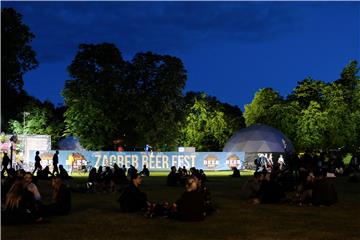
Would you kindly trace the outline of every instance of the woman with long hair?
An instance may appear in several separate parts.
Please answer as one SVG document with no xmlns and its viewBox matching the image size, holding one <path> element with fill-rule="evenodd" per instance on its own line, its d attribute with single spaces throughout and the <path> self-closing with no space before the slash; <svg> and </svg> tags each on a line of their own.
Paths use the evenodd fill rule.
<svg viewBox="0 0 360 240">
<path fill-rule="evenodd" d="M 2 213 L 2 224 L 6 225 L 9 224 L 19 224 L 26 223 L 41 222 L 43 219 L 39 216 L 35 206 L 35 202 L 31 192 L 24 188 L 24 182 L 22 178 L 18 178 L 12 186 L 6 196 L 6 200 L 4 210 Z"/>
</svg>

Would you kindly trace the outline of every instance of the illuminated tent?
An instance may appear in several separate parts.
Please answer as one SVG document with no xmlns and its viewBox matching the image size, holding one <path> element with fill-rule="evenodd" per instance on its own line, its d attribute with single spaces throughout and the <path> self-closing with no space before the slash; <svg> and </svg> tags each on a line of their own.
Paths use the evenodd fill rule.
<svg viewBox="0 0 360 240">
<path fill-rule="evenodd" d="M 73 150 L 80 151 L 85 150 L 80 144 L 79 139 L 72 136 L 69 136 L 59 141 L 58 145 L 58 149 L 61 150 Z"/>
<path fill-rule="evenodd" d="M 261 153 L 277 153 L 294 152 L 294 147 L 290 140 L 280 131 L 274 128 L 267 125 L 260 124 L 256 124 L 246 128 L 244 128 L 235 133 L 228 141 L 225 146 L 223 150 L 225 152 L 234 152 Z"/>
</svg>

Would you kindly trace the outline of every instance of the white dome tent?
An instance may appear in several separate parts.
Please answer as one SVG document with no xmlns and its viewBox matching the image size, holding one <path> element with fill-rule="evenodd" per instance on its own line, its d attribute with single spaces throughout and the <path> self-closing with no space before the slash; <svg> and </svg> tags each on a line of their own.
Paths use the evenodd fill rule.
<svg viewBox="0 0 360 240">
<path fill-rule="evenodd" d="M 272 153 L 274 157 L 278 157 L 279 154 L 292 153 L 295 151 L 294 147 L 290 140 L 280 131 L 270 126 L 262 124 L 257 124 L 244 128 L 236 132 L 228 141 L 225 145 L 223 149 L 224 152 L 246 152 L 246 166 L 252 168 L 253 164 L 253 161 L 256 157 L 258 153 Z"/>
</svg>

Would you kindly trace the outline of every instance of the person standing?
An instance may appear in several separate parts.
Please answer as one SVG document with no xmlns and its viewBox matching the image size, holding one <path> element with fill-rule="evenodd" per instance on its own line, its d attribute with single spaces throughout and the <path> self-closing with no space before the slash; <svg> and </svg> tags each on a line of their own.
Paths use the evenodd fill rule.
<svg viewBox="0 0 360 240">
<path fill-rule="evenodd" d="M 3 168 L 2 170 L 2 174 L 4 174 L 5 170 L 7 173 L 8 165 L 9 165 L 11 161 L 6 152 L 2 153 L 5 155 L 3 155 L 2 164 Z"/>
<path fill-rule="evenodd" d="M 32 174 L 33 174 L 38 170 L 42 170 L 41 161 L 41 159 L 39 155 L 39 151 L 36 151 L 35 162 L 35 168 Z"/>
<path fill-rule="evenodd" d="M 59 152 L 57 149 L 54 155 L 53 156 L 53 160 L 52 158 L 53 162 L 53 174 L 54 176 L 55 172 L 58 174 L 59 174 L 58 165 L 58 156 Z"/>
</svg>

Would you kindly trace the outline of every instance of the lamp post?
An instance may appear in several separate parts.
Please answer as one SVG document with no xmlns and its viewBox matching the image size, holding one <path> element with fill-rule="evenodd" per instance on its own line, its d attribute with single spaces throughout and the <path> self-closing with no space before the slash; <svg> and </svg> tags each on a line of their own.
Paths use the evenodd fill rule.
<svg viewBox="0 0 360 240">
<path fill-rule="evenodd" d="M 27 145 L 26 132 L 26 116 L 30 115 L 30 113 L 25 111 L 23 113 L 23 136 L 24 148 L 24 152 L 27 152 L 26 145 Z"/>
<path fill-rule="evenodd" d="M 25 135 L 26 120 L 26 116 L 30 115 L 30 113 L 28 112 L 23 112 L 23 134 Z"/>
</svg>

